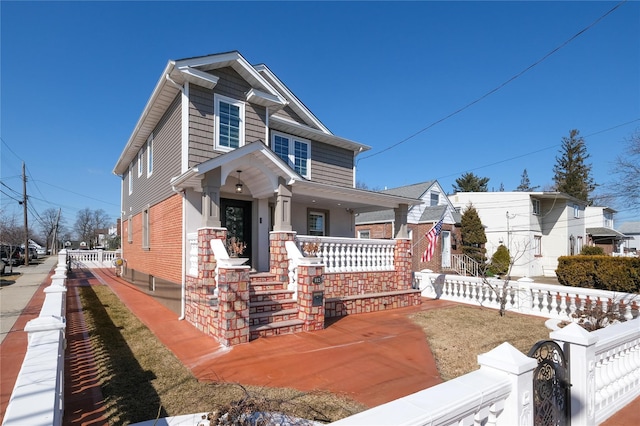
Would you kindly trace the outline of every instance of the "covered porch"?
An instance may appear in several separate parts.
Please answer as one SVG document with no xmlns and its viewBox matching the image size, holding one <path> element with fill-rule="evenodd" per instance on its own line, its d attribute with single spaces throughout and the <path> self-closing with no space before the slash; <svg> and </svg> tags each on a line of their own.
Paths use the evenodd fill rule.
<svg viewBox="0 0 640 426">
<path fill-rule="evenodd" d="M 204 332 L 214 336 L 227 345 L 243 343 L 261 336 L 323 329 L 325 318 L 415 305 L 420 303 L 420 292 L 414 289 L 411 268 L 411 248 L 407 227 L 407 209 L 421 200 L 314 182 L 303 178 L 262 143 L 258 141 L 201 164 L 172 180 L 174 191 L 183 193 L 185 224 L 185 286 L 183 300 L 184 317 Z M 394 240 L 355 239 L 355 213 L 391 207 L 395 213 Z"/>
</svg>

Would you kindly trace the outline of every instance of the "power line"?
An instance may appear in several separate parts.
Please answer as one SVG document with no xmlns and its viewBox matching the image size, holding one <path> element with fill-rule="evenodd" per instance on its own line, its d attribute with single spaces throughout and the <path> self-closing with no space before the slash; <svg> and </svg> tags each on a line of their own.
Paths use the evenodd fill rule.
<svg viewBox="0 0 640 426">
<path fill-rule="evenodd" d="M 358 158 L 356 165 L 360 160 L 364 160 L 378 155 L 388 151 L 412 139 L 420 134 L 460 113 L 495 93 L 544 61 L 584 33 L 597 24 L 628 0 L 623 0 L 598 18 L 586 27 L 581 30 L 538 60 L 507 80 L 493 89 L 462 107 L 447 115 L 437 120 L 420 130 L 400 141 L 378 152 Z"/>
</svg>

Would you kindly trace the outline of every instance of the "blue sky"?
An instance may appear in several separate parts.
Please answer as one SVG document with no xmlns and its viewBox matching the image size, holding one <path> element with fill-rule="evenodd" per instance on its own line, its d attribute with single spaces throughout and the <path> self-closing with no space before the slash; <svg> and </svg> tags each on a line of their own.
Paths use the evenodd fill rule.
<svg viewBox="0 0 640 426">
<path fill-rule="evenodd" d="M 1 2 L 1 202 L 3 211 L 23 213 L 16 200 L 22 197 L 21 166 L 26 162 L 30 211 L 38 212 L 59 207 L 70 225 L 81 208 L 103 209 L 115 220 L 119 213 L 120 180 L 111 172 L 168 60 L 238 50 L 251 64 L 265 63 L 334 134 L 373 147 L 358 158 L 358 179 L 373 188 L 394 187 L 435 179 L 450 193 L 455 179 L 467 172 L 490 178 L 489 189 L 515 190 L 526 168 L 532 185 L 550 186 L 562 138 L 575 128 L 585 137 L 594 179 L 600 185 L 611 182 L 614 159 L 623 152 L 624 140 L 640 127 L 640 3 L 628 1 L 567 44 L 561 46 L 619 3 L 615 2 L 98 2 Z M 617 224 L 640 218 L 636 210 L 615 204 Z M 559 47 L 563 47 L 495 92 L 474 103 Z M 30 213 L 29 223 L 37 226 L 37 218 Z"/>
</svg>

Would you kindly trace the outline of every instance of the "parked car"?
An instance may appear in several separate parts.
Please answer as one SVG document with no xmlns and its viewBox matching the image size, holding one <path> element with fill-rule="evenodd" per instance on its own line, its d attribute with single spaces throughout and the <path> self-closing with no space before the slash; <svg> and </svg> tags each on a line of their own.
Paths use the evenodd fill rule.
<svg viewBox="0 0 640 426">
<path fill-rule="evenodd" d="M 47 254 L 47 250 L 45 248 L 41 247 L 36 249 L 36 252 L 38 256 L 45 256 Z"/>
<path fill-rule="evenodd" d="M 23 257 L 21 252 L 21 248 L 17 246 L 5 245 L 0 246 L 0 257 L 7 265 L 11 265 L 15 266 L 23 263 Z"/>
</svg>

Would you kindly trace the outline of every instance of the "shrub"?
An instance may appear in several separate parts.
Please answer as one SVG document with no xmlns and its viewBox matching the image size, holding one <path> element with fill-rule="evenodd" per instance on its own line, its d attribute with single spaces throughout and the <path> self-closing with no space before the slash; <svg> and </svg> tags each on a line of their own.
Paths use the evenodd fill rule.
<svg viewBox="0 0 640 426">
<path fill-rule="evenodd" d="M 556 273 L 559 283 L 563 285 L 631 293 L 640 292 L 640 258 L 615 257 L 607 256 L 588 256 L 564 256 L 559 258 Z"/>
<path fill-rule="evenodd" d="M 596 246 L 583 246 L 581 251 L 580 254 L 583 255 L 600 256 L 604 255 L 604 251 L 602 247 Z"/>
<path fill-rule="evenodd" d="M 500 276 L 504 275 L 508 272 L 511 260 L 509 250 L 505 246 L 501 244 L 496 251 L 492 256 L 488 271 L 491 275 L 495 275 Z"/>
</svg>

